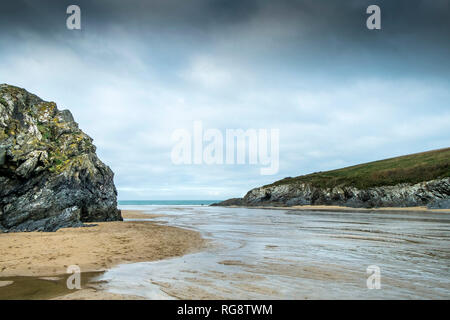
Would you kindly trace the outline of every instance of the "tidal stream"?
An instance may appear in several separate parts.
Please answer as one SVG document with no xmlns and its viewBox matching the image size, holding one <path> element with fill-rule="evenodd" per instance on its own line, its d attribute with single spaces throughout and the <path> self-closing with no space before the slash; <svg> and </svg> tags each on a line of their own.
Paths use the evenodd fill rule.
<svg viewBox="0 0 450 320">
<path fill-rule="evenodd" d="M 115 293 L 136 295 L 151 299 L 412 299 L 450 299 L 450 213 L 399 213 L 373 212 L 369 213 L 313 212 L 281 210 L 211 207 L 201 206 L 121 206 L 125 210 L 144 210 L 145 213 L 163 215 L 151 220 L 170 225 L 199 231 L 210 243 L 203 251 L 162 261 L 126 264 L 120 265 L 102 274 L 98 280 L 108 280 L 107 290 Z M 371 273 L 366 273 L 369 265 L 380 269 L 380 289 L 368 289 L 367 280 Z M 373 275 L 370 285 L 376 283 Z"/>
</svg>

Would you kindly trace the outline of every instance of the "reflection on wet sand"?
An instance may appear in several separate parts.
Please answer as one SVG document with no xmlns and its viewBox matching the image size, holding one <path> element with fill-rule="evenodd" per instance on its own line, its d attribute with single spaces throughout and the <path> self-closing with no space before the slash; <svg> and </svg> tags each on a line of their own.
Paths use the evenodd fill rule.
<svg viewBox="0 0 450 320">
<path fill-rule="evenodd" d="M 51 277 L 19 276 L 1 278 L 0 285 L 5 290 L 0 290 L 0 300 L 38 300 L 49 299 L 71 293 L 74 291 L 67 288 L 67 279 L 71 274 L 64 274 L 59 276 Z M 81 274 L 80 278 L 82 287 L 94 286 L 96 283 L 88 283 L 94 278 L 99 276 L 102 272 L 87 272 Z"/>
<path fill-rule="evenodd" d="M 306 211 L 208 207 L 148 207 L 125 208 L 128 209 L 144 209 L 150 214 L 159 215 L 156 220 L 172 225 L 200 231 L 204 237 L 210 240 L 211 245 L 204 251 L 168 260 L 121 265 L 106 272 L 100 279 L 108 281 L 107 287 L 110 292 L 135 295 L 153 299 L 351 299 L 450 298 L 450 214 L 445 213 L 339 212 L 310 212 Z M 366 267 L 377 264 L 381 270 L 381 290 L 368 290 L 366 284 L 367 276 Z"/>
</svg>

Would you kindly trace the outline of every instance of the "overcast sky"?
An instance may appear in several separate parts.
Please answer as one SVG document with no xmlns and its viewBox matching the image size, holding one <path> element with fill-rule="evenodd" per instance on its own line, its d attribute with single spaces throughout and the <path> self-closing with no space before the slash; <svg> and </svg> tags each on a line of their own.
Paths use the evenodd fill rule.
<svg viewBox="0 0 450 320">
<path fill-rule="evenodd" d="M 362 0 L 338 1 L 217 1 L 213 0 L 107 1 L 15 1 L 0 2 L 0 82 L 22 87 L 46 100 L 55 101 L 61 109 L 70 109 L 82 129 L 94 139 L 99 157 L 113 169 L 120 199 L 224 199 L 244 195 L 249 189 L 283 178 L 406 154 L 450 146 L 450 27 L 449 0 L 368 1 Z M 176 165 L 171 162 L 172 132 L 181 128 L 192 130 L 193 122 L 199 120 L 205 128 L 229 129 L 276 128 L 280 129 L 280 170 L 271 176 L 260 175 L 260 165 Z M 81 6 L 82 30 L 66 30 L 66 9 L 71 3 Z M 381 7 L 381 30 L 368 30 L 366 8 L 373 3 Z"/>
</svg>

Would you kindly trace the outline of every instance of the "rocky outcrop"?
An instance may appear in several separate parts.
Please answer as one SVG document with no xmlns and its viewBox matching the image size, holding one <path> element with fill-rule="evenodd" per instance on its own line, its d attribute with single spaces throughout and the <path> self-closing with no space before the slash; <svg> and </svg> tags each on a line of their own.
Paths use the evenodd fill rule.
<svg viewBox="0 0 450 320">
<path fill-rule="evenodd" d="M 209 206 L 239 206 L 243 205 L 243 198 L 231 198 L 218 203 L 214 203 Z"/>
<path fill-rule="evenodd" d="M 262 187 L 253 189 L 246 194 L 244 198 L 227 200 L 215 205 L 227 206 L 231 205 L 250 206 L 283 206 L 306 205 L 335 205 L 351 207 L 371 208 L 378 207 L 398 207 L 427 206 L 431 208 L 450 208 L 450 178 L 445 178 L 413 184 L 401 184 L 393 186 L 385 186 L 368 188 L 363 190 L 352 187 L 337 187 L 326 189 L 315 187 L 308 183 L 294 184 L 286 184 Z"/>
<path fill-rule="evenodd" d="M 99 160 L 91 138 L 81 131 L 68 110 L 58 110 L 55 103 L 44 101 L 23 89 L 3 84 L 0 88 L 0 231 L 54 231 L 63 227 L 77 227 L 86 222 L 122 220 L 120 212 L 117 208 L 117 192 L 113 182 L 113 171 Z"/>
</svg>

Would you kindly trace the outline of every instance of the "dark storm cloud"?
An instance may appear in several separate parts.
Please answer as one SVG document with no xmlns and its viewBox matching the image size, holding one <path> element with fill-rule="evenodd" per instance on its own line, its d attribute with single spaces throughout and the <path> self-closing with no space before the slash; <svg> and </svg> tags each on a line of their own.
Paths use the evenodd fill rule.
<svg viewBox="0 0 450 320">
<path fill-rule="evenodd" d="M 442 76 L 449 71 L 448 57 L 450 53 L 449 31 L 450 27 L 449 1 L 443 0 L 432 1 L 418 0 L 398 1 L 386 0 L 312 1 L 287 1 L 252 0 L 242 1 L 208 0 L 108 1 L 41 1 L 2 1 L 0 9 L 0 33 L 4 39 L 24 41 L 32 34 L 46 41 L 54 41 L 62 45 L 69 45 L 74 34 L 65 28 L 66 7 L 74 2 L 82 8 L 82 34 L 95 34 L 101 36 L 121 30 L 128 39 L 135 39 L 143 43 L 143 55 L 151 48 L 168 52 L 167 64 L 175 63 L 194 47 L 207 47 L 225 37 L 236 37 L 236 46 L 228 48 L 237 60 L 248 58 L 263 66 L 265 58 L 276 64 L 279 69 L 296 67 L 299 60 L 309 62 L 309 71 L 330 69 L 337 73 L 349 74 L 358 73 L 361 68 L 366 72 L 387 72 L 404 73 L 425 72 Z M 366 9 L 369 4 L 378 4 L 382 11 L 382 31 L 372 31 L 365 28 Z M 165 37 L 169 37 L 178 42 L 170 53 L 165 47 Z M 275 56 L 283 56 L 283 61 L 276 61 Z M 253 32 L 246 34 L 250 25 Z"/>
<path fill-rule="evenodd" d="M 103 1 L 80 0 L 76 1 L 42 0 L 35 1 L 31 0 L 18 0 L 16 1 L 3 1 L 0 5 L 0 25 L 4 26 L 3 33 L 9 32 L 20 29 L 24 29 L 45 35 L 64 31 L 61 26 L 65 26 L 66 9 L 70 4 L 75 4 L 81 7 L 84 21 L 87 27 L 100 28 L 107 28 L 113 25 L 118 25 L 124 28 L 134 29 L 147 32 L 149 28 L 157 28 L 182 31 L 197 29 L 206 29 L 227 24 L 233 24 L 248 20 L 259 6 L 258 1 L 253 0 L 243 1 L 223 1 L 193 0 L 189 1 L 167 0 L 146 1 L 142 0 L 121 1 L 117 0 Z"/>
<path fill-rule="evenodd" d="M 126 1 L 116 0 L 105 1 L 93 0 L 62 1 L 58 0 L 15 0 L 13 1 L 2 1 L 0 5 L 0 23 L 3 27 L 3 33 L 22 28 L 39 33 L 64 32 L 59 26 L 65 21 L 65 10 L 71 4 L 78 4 L 82 9 L 83 17 L 88 26 L 105 27 L 116 25 L 148 31 L 147 28 L 154 27 L 173 29 L 183 32 L 183 27 L 207 30 L 248 22 L 260 13 L 264 13 L 267 19 L 278 20 L 280 24 L 289 23 L 303 33 L 305 28 L 314 36 L 328 36 L 333 34 L 355 41 L 355 37 L 365 39 L 368 31 L 360 27 L 366 20 L 365 8 L 374 3 L 381 7 L 383 15 L 383 30 L 390 34 L 406 33 L 424 38 L 425 34 L 436 40 L 446 42 L 450 27 L 449 10 L 449 0 L 428 1 L 424 0 L 393 1 L 389 0 L 350 0 L 344 1 L 324 0 L 320 1 L 308 0 L 300 1 L 290 0 L 249 0 L 243 1 L 221 0 L 192 0 L 188 1 L 172 0 L 130 0 Z"/>
</svg>

